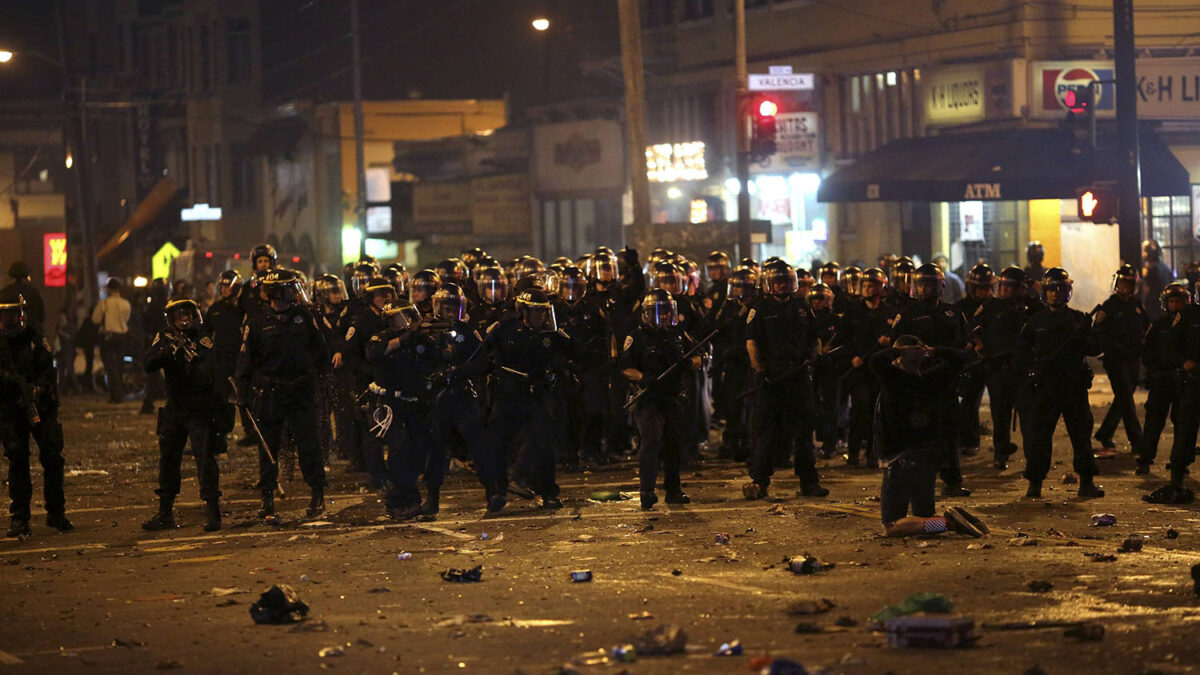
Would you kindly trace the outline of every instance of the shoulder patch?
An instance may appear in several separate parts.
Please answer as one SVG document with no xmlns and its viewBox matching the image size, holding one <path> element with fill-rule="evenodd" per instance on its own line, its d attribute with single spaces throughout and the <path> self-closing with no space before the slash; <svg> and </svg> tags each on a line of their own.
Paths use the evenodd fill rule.
<svg viewBox="0 0 1200 675">
<path fill-rule="evenodd" d="M 746 323 L 749 324 L 754 320 L 756 313 L 756 309 L 751 309 L 747 315 Z"/>
<path fill-rule="evenodd" d="M 348 329 L 344 338 L 347 342 L 352 338 L 355 333 L 355 327 L 351 326 Z"/>
<path fill-rule="evenodd" d="M 623 346 L 623 351 L 628 351 L 631 347 L 633 345 L 634 339 L 633 335 L 628 335 L 625 339 Z"/>
<path fill-rule="evenodd" d="M 199 344 L 207 349 L 211 349 L 213 346 L 213 342 L 211 338 L 207 336 L 202 336 L 199 342 Z"/>
</svg>

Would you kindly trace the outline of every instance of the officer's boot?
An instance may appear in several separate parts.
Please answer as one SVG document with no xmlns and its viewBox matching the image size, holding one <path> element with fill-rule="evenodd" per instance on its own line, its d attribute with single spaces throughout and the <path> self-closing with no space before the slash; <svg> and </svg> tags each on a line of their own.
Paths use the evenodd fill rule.
<svg viewBox="0 0 1200 675">
<path fill-rule="evenodd" d="M 306 517 L 313 518 L 319 516 L 325 512 L 324 491 L 324 486 L 314 486 L 312 488 L 310 501 L 306 513 Z"/>
<path fill-rule="evenodd" d="M 203 530 L 207 532 L 211 532 L 220 530 L 222 525 L 221 519 L 222 519 L 219 500 L 213 499 L 206 502 L 206 515 L 207 519 L 205 524 Z"/>
<path fill-rule="evenodd" d="M 427 486 L 427 496 L 425 500 L 421 505 L 420 510 L 420 514 L 424 516 L 435 516 L 439 513 L 440 486 Z"/>
<path fill-rule="evenodd" d="M 262 499 L 262 504 L 260 509 L 257 514 L 259 518 L 263 518 L 275 515 L 274 492 L 273 490 L 264 490 L 261 495 Z"/>
<path fill-rule="evenodd" d="M 1087 475 L 1081 475 L 1078 495 L 1081 498 L 1098 498 L 1102 497 L 1106 494 L 1103 489 L 1095 484 L 1093 476 Z"/>
<path fill-rule="evenodd" d="M 801 488 L 798 492 L 801 496 L 820 497 L 828 496 L 829 490 L 821 485 L 815 478 L 811 481 L 802 483 Z"/>
<path fill-rule="evenodd" d="M 142 524 L 142 529 L 150 531 L 157 531 L 173 529 L 177 526 L 173 516 L 173 505 L 175 500 L 175 496 L 160 495 L 159 500 L 159 510 L 154 516 Z"/>
<path fill-rule="evenodd" d="M 31 532 L 29 520 L 14 515 L 11 519 L 10 525 L 5 537 L 23 539 L 31 536 Z"/>
<path fill-rule="evenodd" d="M 1030 480 L 1026 495 L 1027 498 L 1042 498 L 1042 481 Z"/>
<path fill-rule="evenodd" d="M 642 510 L 649 510 L 658 502 L 658 498 L 655 492 L 652 490 L 650 491 L 642 491 L 640 494 L 640 505 Z"/>
</svg>

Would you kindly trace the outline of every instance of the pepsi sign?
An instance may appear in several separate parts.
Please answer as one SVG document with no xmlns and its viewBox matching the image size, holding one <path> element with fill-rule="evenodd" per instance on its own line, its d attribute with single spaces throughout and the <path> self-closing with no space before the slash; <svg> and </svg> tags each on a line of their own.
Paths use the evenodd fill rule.
<svg viewBox="0 0 1200 675">
<path fill-rule="evenodd" d="M 1072 88 L 1097 83 L 1093 88 L 1095 98 L 1093 108 L 1097 116 L 1112 116 L 1115 111 L 1115 73 L 1112 63 L 1108 61 L 1088 62 L 1038 62 L 1033 65 L 1034 104 L 1033 116 L 1043 118 L 1062 118 L 1070 109 L 1067 103 L 1067 97 Z"/>
</svg>

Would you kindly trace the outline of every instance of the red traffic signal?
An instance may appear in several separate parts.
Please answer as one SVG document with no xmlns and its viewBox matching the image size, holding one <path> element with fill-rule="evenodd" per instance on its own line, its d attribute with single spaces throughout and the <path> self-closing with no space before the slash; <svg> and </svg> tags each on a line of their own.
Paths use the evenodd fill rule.
<svg viewBox="0 0 1200 675">
<path fill-rule="evenodd" d="M 1091 186 L 1077 189 L 1077 217 L 1082 221 L 1097 223 L 1111 223 L 1116 216 L 1116 192 L 1112 186 Z"/>
<path fill-rule="evenodd" d="M 751 142 L 750 146 L 752 161 L 758 162 L 764 161 L 776 152 L 776 117 L 779 111 L 778 103 L 768 97 L 763 96 L 756 99 L 752 108 L 753 112 Z"/>
<path fill-rule="evenodd" d="M 1092 112 L 1094 104 L 1094 90 L 1091 85 L 1071 85 L 1064 93 L 1063 100 L 1064 104 L 1072 114 L 1088 114 Z"/>
<path fill-rule="evenodd" d="M 757 109 L 757 112 L 760 117 L 775 117 L 778 112 L 778 105 L 772 100 L 764 98 L 759 101 Z"/>
</svg>

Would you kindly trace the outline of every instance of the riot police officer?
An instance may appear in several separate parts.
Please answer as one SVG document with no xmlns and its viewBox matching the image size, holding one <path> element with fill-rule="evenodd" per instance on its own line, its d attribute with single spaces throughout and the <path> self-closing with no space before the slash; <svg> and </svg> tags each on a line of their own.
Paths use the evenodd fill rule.
<svg viewBox="0 0 1200 675">
<path fill-rule="evenodd" d="M 275 248 L 269 244 L 260 244 L 251 251 L 249 258 L 252 268 L 252 276 L 249 282 L 243 286 L 238 301 L 244 315 L 254 314 L 265 307 L 267 302 L 263 299 L 261 285 L 265 276 L 277 266 L 277 254 Z"/>
<path fill-rule="evenodd" d="M 757 275 L 748 268 L 739 268 L 729 275 L 725 299 L 709 323 L 711 329 L 717 331 L 713 341 L 713 384 L 714 416 L 725 423 L 720 454 L 723 458 L 744 461 L 749 454 L 744 392 L 749 386 L 751 372 L 745 345 L 745 332 L 746 318 L 757 295 Z"/>
<path fill-rule="evenodd" d="M 397 262 L 393 262 L 385 267 L 380 274 L 391 283 L 396 290 L 397 296 L 402 295 L 407 295 L 410 277 L 404 264 Z"/>
<path fill-rule="evenodd" d="M 566 426 L 565 461 L 570 468 L 579 464 L 580 455 L 586 461 L 598 461 L 601 457 L 601 446 L 606 425 L 605 413 L 608 394 L 608 372 L 611 367 L 607 320 L 604 311 L 586 302 L 588 280 L 581 269 L 572 265 L 563 269 L 555 311 L 560 325 L 575 343 L 571 369 L 574 377 L 564 384 L 566 409 Z"/>
<path fill-rule="evenodd" d="M 1093 437 L 1105 450 L 1115 450 L 1113 439 L 1118 423 L 1122 423 L 1133 452 L 1140 444 L 1142 432 L 1133 398 L 1140 376 L 1139 356 L 1143 339 L 1150 323 L 1146 310 L 1136 295 L 1139 279 L 1138 270 L 1131 265 L 1125 263 L 1113 275 L 1113 293 L 1096 311 L 1093 320 L 1094 327 L 1099 335 L 1103 352 L 1102 363 L 1113 390 L 1113 400 Z"/>
<path fill-rule="evenodd" d="M 751 481 L 742 488 L 747 499 L 758 499 L 766 497 L 774 467 L 774 460 L 781 452 L 780 448 L 792 448 L 794 469 L 801 482 L 800 494 L 807 496 L 825 496 L 829 491 L 821 486 L 814 459 L 806 440 L 813 434 L 811 384 L 807 375 L 808 362 L 818 345 L 807 311 L 795 297 L 797 288 L 795 270 L 787 263 L 780 260 L 763 266 L 764 294 L 747 315 L 746 334 L 746 350 L 759 386 L 751 414 L 755 440 L 750 469 Z"/>
<path fill-rule="evenodd" d="M 374 277 L 361 286 L 357 312 L 351 318 L 341 343 L 333 348 L 345 349 L 341 355 L 344 366 L 354 375 L 353 390 L 357 396 L 362 394 L 373 377 L 374 369 L 367 356 L 366 346 L 372 337 L 384 330 L 383 309 L 396 298 L 394 287 L 381 277 Z M 363 412 L 360 408 L 355 411 L 355 420 L 352 451 L 352 468 L 357 469 L 359 460 L 369 475 L 372 488 L 380 492 L 386 487 L 387 469 L 384 459 L 382 438 L 367 431 L 370 422 L 363 417 Z M 339 359 L 335 352 L 334 361 Z"/>
<path fill-rule="evenodd" d="M 1064 421 L 1073 450 L 1073 466 L 1080 479 L 1079 496 L 1083 498 L 1103 497 L 1104 491 L 1093 482 L 1098 468 L 1090 443 L 1093 420 L 1088 397 L 1093 374 L 1085 359 L 1099 354 L 1101 348 L 1092 327 L 1091 317 L 1069 306 L 1074 284 L 1066 270 L 1057 267 L 1046 270 L 1042 283 L 1042 296 L 1047 308 L 1030 317 L 1021 332 L 1018 345 L 1021 360 L 1029 369 L 1028 375 L 1031 392 L 1029 435 L 1025 439 L 1026 468 L 1024 474 L 1029 483 L 1027 497 L 1040 498 L 1042 484 L 1051 467 L 1052 437 L 1060 416 Z"/>
<path fill-rule="evenodd" d="M 441 280 L 437 273 L 429 269 L 424 269 L 414 274 L 410 282 L 409 299 L 412 305 L 424 316 L 432 315 L 432 298 L 441 285 Z"/>
<path fill-rule="evenodd" d="M 553 442 L 556 423 L 552 395 L 555 378 L 564 367 L 571 348 L 571 340 L 557 325 L 553 306 L 545 292 L 535 288 L 523 292 L 515 299 L 518 316 L 500 321 L 489 328 L 484 342 L 491 357 L 495 391 L 488 420 L 489 446 L 479 459 L 479 472 L 484 482 L 489 513 L 504 509 L 508 487 L 508 456 L 524 439 L 532 487 L 541 497 L 544 508 L 562 508 L 556 478 Z"/>
<path fill-rule="evenodd" d="M 1183 371 L 1183 346 L 1180 339 L 1181 314 L 1191 301 L 1192 295 L 1185 283 L 1173 282 L 1163 290 L 1161 301 L 1165 314 L 1152 322 L 1147 331 L 1141 350 L 1141 359 L 1146 368 L 1146 379 L 1148 395 L 1145 405 L 1145 422 L 1141 443 L 1134 449 L 1137 455 L 1136 475 L 1147 475 L 1156 458 L 1159 441 L 1169 415 L 1177 419 L 1179 405 L 1180 375 Z"/>
<path fill-rule="evenodd" d="M 1029 316 L 1041 309 L 1040 302 L 1030 307 L 1025 285 L 1025 272 L 1013 264 L 1000 272 L 995 297 L 985 300 L 971 318 L 978 343 L 991 410 L 993 435 L 993 466 L 1001 470 L 1006 469 L 1008 458 L 1019 449 L 1012 441 L 1013 416 L 1018 414 L 1023 430 L 1028 419 L 1027 404 L 1018 402 L 1022 377 L 1016 354 L 1018 337 Z"/>
<path fill-rule="evenodd" d="M 159 409 L 157 430 L 160 450 L 158 485 L 159 511 L 141 526 L 146 530 L 174 529 L 173 504 L 180 490 L 182 457 L 185 446 L 189 444 L 196 463 L 201 498 L 206 504 L 205 532 L 221 529 L 219 470 L 213 441 L 213 420 L 223 407 L 225 387 L 218 386 L 215 377 L 222 370 L 217 367 L 218 354 L 213 341 L 204 326 L 199 307 L 192 299 L 182 299 L 169 302 L 164 311 L 166 327 L 155 335 L 144 364 L 147 372 L 162 370 L 166 381 L 167 404 Z"/>
<path fill-rule="evenodd" d="M 676 301 L 666 289 L 657 288 L 648 292 L 641 302 L 641 325 L 627 336 L 623 344 L 618 366 L 625 377 L 644 388 L 635 405 L 634 415 L 638 430 L 640 501 L 642 510 L 649 510 L 658 500 L 655 490 L 658 468 L 661 461 L 667 504 L 690 504 L 690 498 L 681 490 L 680 469 L 689 420 L 686 407 L 688 371 L 680 365 L 692 345 L 692 339 L 679 327 Z M 701 364 L 700 356 L 691 356 L 687 365 L 698 369 Z"/>
<path fill-rule="evenodd" d="M 891 346 L 890 328 L 895 312 L 884 301 L 888 279 L 880 268 L 869 268 L 863 274 L 859 284 L 860 303 L 851 307 L 844 318 L 842 343 L 851 356 L 850 367 L 843 381 L 843 387 L 850 392 L 850 413 L 847 464 L 855 467 L 860 461 L 860 454 L 865 448 L 868 465 L 874 467 L 879 463 L 873 447 L 873 431 L 874 413 L 880 390 L 879 382 L 868 366 L 874 354 Z"/>
<path fill-rule="evenodd" d="M 833 307 L 835 314 L 843 315 L 850 307 L 859 303 L 860 299 L 860 291 L 859 287 L 863 273 L 861 268 L 855 265 L 849 265 L 842 270 L 839 276 L 837 289 L 842 292 L 838 293 L 835 289 L 835 300 Z"/>
<path fill-rule="evenodd" d="M 1182 367 L 1178 377 L 1178 395 L 1174 421 L 1174 437 L 1168 467 L 1170 474 L 1169 483 L 1144 496 L 1143 500 L 1152 503 L 1179 504 L 1194 501 L 1194 491 L 1184 486 L 1184 481 L 1195 458 L 1197 437 L 1200 430 L 1200 371 L 1197 367 L 1200 362 L 1200 304 L 1188 304 L 1180 311 L 1176 325 L 1178 346 L 1182 351 Z"/>
<path fill-rule="evenodd" d="M 370 413 L 368 432 L 378 445 L 386 444 L 388 450 L 387 465 L 390 483 L 386 498 L 387 513 L 396 520 L 404 520 L 437 513 L 441 476 L 427 491 L 429 502 L 421 504 L 417 478 L 423 473 L 429 476 L 428 468 L 433 441 L 429 412 L 433 397 L 431 376 L 437 367 L 437 348 L 427 333 L 417 330 L 420 314 L 411 304 L 391 298 L 380 310 L 383 329 L 371 337 L 366 346 L 366 357 L 372 371 L 372 380 L 367 389 Z"/>
<path fill-rule="evenodd" d="M 917 269 L 911 258 L 905 256 L 896 261 L 891 267 L 889 279 L 888 293 L 885 299 L 887 305 L 899 312 L 906 308 L 912 301 L 911 289 L 913 275 Z"/>
<path fill-rule="evenodd" d="M 605 452 L 607 459 L 623 455 L 630 446 L 629 416 L 624 407 L 630 383 L 615 367 L 618 351 L 626 336 L 636 325 L 635 305 L 643 297 L 646 285 L 637 250 L 625 248 L 619 256 L 598 250 L 593 256 L 589 267 L 590 288 L 584 300 L 605 314 L 608 324 L 609 361 L 611 365 L 607 375 L 609 395 L 606 410 Z"/>
<path fill-rule="evenodd" d="M 479 303 L 470 314 L 469 321 L 478 330 L 485 331 L 487 327 L 500 320 L 504 313 L 512 311 L 513 307 L 508 297 L 509 289 L 507 277 L 499 267 L 486 267 L 477 269 L 475 276 L 475 283 L 479 297 Z"/>
<path fill-rule="evenodd" d="M 30 536 L 31 503 L 33 490 L 30 469 L 30 436 L 37 443 L 40 462 L 43 468 L 43 491 L 47 515 L 46 525 L 62 533 L 75 528 L 65 515 L 63 440 L 62 427 L 58 417 L 57 373 L 49 344 L 27 321 L 25 300 L 16 288 L 9 287 L 0 292 L 0 394 L 0 440 L 9 463 L 8 478 L 11 522 L 6 537 L 25 538 Z"/>
<path fill-rule="evenodd" d="M 727 253 L 720 251 L 712 251 L 706 259 L 706 269 L 710 284 L 704 294 L 702 305 L 706 314 L 718 311 L 725 299 L 728 288 L 728 279 L 730 275 L 730 259 Z"/>
<path fill-rule="evenodd" d="M 380 276 L 376 264 L 370 261 L 361 260 L 353 265 L 346 285 L 354 300 L 364 304 L 369 304 L 369 301 L 365 300 L 366 289 L 370 284 L 372 280 Z"/>
<path fill-rule="evenodd" d="M 204 322 L 214 346 L 215 358 L 215 384 L 225 400 L 214 425 L 213 454 L 220 456 L 227 452 L 226 435 L 233 430 L 236 406 L 228 380 L 234 376 L 237 358 L 242 342 L 242 325 L 246 315 L 239 301 L 243 286 L 241 275 L 235 270 L 224 270 L 217 281 L 218 298 L 210 305 Z M 252 430 L 253 426 L 242 414 L 242 437 L 237 444 L 242 447 L 250 447 L 259 443 Z"/>
<path fill-rule="evenodd" d="M 839 429 L 838 421 L 839 415 L 839 363 L 829 357 L 823 357 L 812 361 L 812 389 L 815 406 L 814 422 L 816 439 L 822 456 L 829 459 L 836 452 Z M 827 349 L 831 349 L 841 328 L 843 314 L 834 309 L 839 299 L 830 287 L 823 283 L 817 283 L 808 291 L 807 303 L 811 316 L 811 329 L 816 339 Z M 786 463 L 787 448 L 784 455 L 777 458 L 777 462 Z"/>
<path fill-rule="evenodd" d="M 981 427 L 979 412 L 986 383 L 983 362 L 977 359 L 962 370 L 957 386 L 960 397 L 959 446 L 963 455 L 971 456 L 977 454 L 981 441 Z M 978 263 L 969 270 L 965 280 L 965 293 L 960 301 L 952 305 L 965 320 L 969 329 L 968 337 L 971 346 L 977 347 L 978 316 L 982 311 L 982 305 L 994 295 L 995 274 L 987 263 Z"/>
<path fill-rule="evenodd" d="M 270 302 L 267 310 L 248 318 L 244 328 L 243 347 L 238 359 L 237 376 L 242 405 L 252 409 L 262 434 L 259 456 L 260 489 L 262 493 L 261 516 L 270 516 L 275 512 L 273 495 L 278 483 L 277 456 L 285 422 L 296 442 L 300 469 L 312 492 L 307 514 L 310 518 L 323 514 L 326 479 L 321 449 L 317 439 L 316 377 L 330 363 L 330 354 L 313 315 L 306 307 L 309 298 L 291 270 L 273 270 L 265 275 L 262 283 Z"/>
<path fill-rule="evenodd" d="M 361 447 L 350 438 L 354 429 L 352 402 L 356 397 L 354 372 L 346 366 L 344 337 L 351 323 L 349 295 L 342 279 L 335 274 L 321 274 L 314 279 L 312 299 L 318 327 L 332 355 L 331 369 L 323 373 L 320 379 L 319 395 L 321 443 L 327 454 L 336 451 L 338 456 L 362 466 L 362 457 L 352 454 L 356 447 L 361 454 Z"/>
<path fill-rule="evenodd" d="M 1035 294 L 1039 291 L 1042 280 L 1047 270 L 1043 264 L 1045 256 L 1045 249 L 1043 244 L 1037 240 L 1032 240 L 1027 244 L 1026 254 L 1027 266 L 1023 269 L 1030 282 L 1032 287 L 1031 289 Z"/>
</svg>

